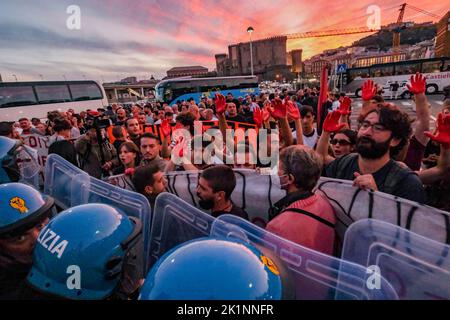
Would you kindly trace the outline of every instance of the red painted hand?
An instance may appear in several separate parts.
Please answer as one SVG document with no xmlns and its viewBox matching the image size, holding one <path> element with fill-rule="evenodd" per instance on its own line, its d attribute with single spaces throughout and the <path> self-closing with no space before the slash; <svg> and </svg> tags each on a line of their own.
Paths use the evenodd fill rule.
<svg viewBox="0 0 450 320">
<path fill-rule="evenodd" d="M 254 111 L 253 115 L 253 119 L 258 128 L 260 128 L 263 122 L 263 112 L 259 109 L 261 108 L 256 108 Z"/>
<path fill-rule="evenodd" d="M 352 101 L 353 100 L 348 97 L 344 97 L 344 98 L 338 110 L 341 115 L 349 115 L 350 113 L 350 108 Z"/>
<path fill-rule="evenodd" d="M 418 72 L 410 78 L 411 85 L 407 84 L 406 85 L 410 93 L 416 95 L 425 93 L 426 87 L 426 79 L 423 75 Z"/>
<path fill-rule="evenodd" d="M 287 110 L 286 106 L 281 99 L 277 98 L 271 102 L 271 104 L 272 108 L 269 109 L 273 118 L 280 119 L 285 118 L 287 115 Z"/>
<path fill-rule="evenodd" d="M 161 124 L 161 128 L 164 138 L 169 137 L 170 137 L 171 133 L 171 127 L 168 120 L 166 119 L 164 119 Z"/>
<path fill-rule="evenodd" d="M 226 106 L 226 101 L 225 97 L 221 94 L 216 94 L 215 97 L 215 101 L 216 113 L 219 115 L 223 114 L 225 112 Z"/>
<path fill-rule="evenodd" d="M 286 102 L 287 106 L 287 113 L 290 118 L 295 120 L 300 119 L 300 113 L 298 108 L 295 103 L 291 101 L 288 101 Z"/>
<path fill-rule="evenodd" d="M 339 124 L 339 120 L 341 115 L 339 111 L 334 111 L 331 113 L 329 113 L 324 121 L 323 126 L 323 130 L 327 132 L 337 132 L 341 130 L 341 129 L 347 125 L 343 124 Z"/>
<path fill-rule="evenodd" d="M 445 115 L 445 116 L 441 113 L 439 113 L 437 121 L 437 131 L 438 131 L 436 135 L 434 135 L 430 132 L 425 132 L 425 135 L 431 139 L 439 143 L 444 145 L 446 148 L 450 148 L 450 115 Z"/>
<path fill-rule="evenodd" d="M 364 101 L 369 101 L 375 96 L 376 92 L 376 86 L 372 80 L 368 80 L 363 84 L 362 89 L 362 97 Z"/>
</svg>

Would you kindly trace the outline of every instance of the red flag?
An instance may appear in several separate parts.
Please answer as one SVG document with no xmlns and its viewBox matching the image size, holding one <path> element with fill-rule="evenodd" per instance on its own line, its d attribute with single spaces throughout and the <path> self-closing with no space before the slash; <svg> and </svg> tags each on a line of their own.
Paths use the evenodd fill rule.
<svg viewBox="0 0 450 320">
<path fill-rule="evenodd" d="M 328 69 L 326 65 L 322 70 L 321 74 L 320 83 L 320 92 L 318 101 L 317 112 L 317 121 L 318 127 L 320 127 L 321 121 L 322 106 L 324 102 L 326 102 L 327 98 L 328 88 Z"/>
</svg>

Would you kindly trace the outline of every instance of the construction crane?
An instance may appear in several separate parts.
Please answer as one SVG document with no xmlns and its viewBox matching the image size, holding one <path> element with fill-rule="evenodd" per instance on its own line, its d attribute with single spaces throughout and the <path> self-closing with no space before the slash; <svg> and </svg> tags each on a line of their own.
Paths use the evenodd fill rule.
<svg viewBox="0 0 450 320">
<path fill-rule="evenodd" d="M 335 30 L 314 31 L 301 33 L 290 34 L 286 35 L 289 40 L 302 38 L 325 37 L 330 36 L 345 35 L 352 34 L 367 33 L 371 33 L 379 31 L 379 30 L 374 29 L 370 29 L 366 27 L 358 27 L 354 28 L 351 28 Z"/>
<path fill-rule="evenodd" d="M 400 31 L 402 27 L 404 14 L 407 3 L 403 3 L 401 6 L 399 15 L 397 20 L 396 25 L 393 31 L 393 43 L 392 48 L 394 52 L 398 52 L 400 47 Z"/>
<path fill-rule="evenodd" d="M 284 35 L 288 40 L 308 38 L 324 37 L 354 34 L 367 33 L 373 33 L 379 31 L 379 29 L 370 29 L 366 27 L 353 27 L 355 28 L 338 29 L 334 29 L 318 31 L 314 31 L 299 33 L 288 34 Z M 393 29 L 393 47 L 398 48 L 400 44 L 400 32 L 403 27 L 403 20 L 405 12 L 406 7 L 413 10 L 437 19 L 441 19 L 439 16 L 422 9 L 413 6 L 406 3 L 403 3 L 400 7 L 399 11 L 400 11 L 397 21 Z M 276 38 L 280 36 L 273 36 L 265 39 Z"/>
<path fill-rule="evenodd" d="M 403 23 L 403 19 L 406 7 L 407 7 L 422 14 L 425 14 L 434 18 L 435 18 L 439 19 L 440 17 L 439 16 L 422 9 L 416 7 L 408 4 L 407 3 L 403 3 L 400 7 L 399 12 L 400 10 L 399 15 L 397 21 L 393 30 L 393 41 L 392 48 L 394 52 L 398 52 L 400 47 L 400 31 L 404 28 Z"/>
</svg>

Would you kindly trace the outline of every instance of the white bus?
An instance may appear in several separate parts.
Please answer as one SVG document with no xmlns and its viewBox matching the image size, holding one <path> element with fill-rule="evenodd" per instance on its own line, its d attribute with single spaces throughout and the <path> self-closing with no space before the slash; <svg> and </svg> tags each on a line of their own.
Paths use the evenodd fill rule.
<svg viewBox="0 0 450 320">
<path fill-rule="evenodd" d="M 377 64 L 367 67 L 349 68 L 344 75 L 342 91 L 357 97 L 361 97 L 361 89 L 363 84 L 366 80 L 371 79 L 381 87 L 384 92 L 384 96 L 391 96 L 390 85 L 395 82 L 399 83 L 398 98 L 410 99 L 411 95 L 407 89 L 406 85 L 409 81 L 411 76 L 418 72 L 423 73 L 427 80 L 426 94 L 432 94 L 442 92 L 444 87 L 450 85 L 450 58 L 446 57 L 441 58 L 437 58 L 414 60 L 401 61 L 392 63 Z"/>
<path fill-rule="evenodd" d="M 0 121 L 16 121 L 23 117 L 45 119 L 47 116 L 47 112 L 56 110 L 61 111 L 66 111 L 71 108 L 77 113 L 90 109 L 95 110 L 102 107 L 105 108 L 108 104 L 105 92 L 102 86 L 98 83 L 94 81 L 41 81 L 37 82 L 0 82 Z"/>
</svg>

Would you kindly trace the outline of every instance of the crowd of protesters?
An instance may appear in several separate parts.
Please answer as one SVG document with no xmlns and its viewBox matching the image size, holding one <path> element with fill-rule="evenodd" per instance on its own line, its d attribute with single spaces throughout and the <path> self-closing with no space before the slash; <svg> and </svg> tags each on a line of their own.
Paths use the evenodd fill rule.
<svg viewBox="0 0 450 320">
<path fill-rule="evenodd" d="M 277 166 L 280 188 L 286 191 L 286 196 L 274 205 L 266 229 L 292 241 L 327 254 L 333 254 L 335 234 L 334 227 L 336 219 L 329 201 L 313 190 L 321 176 L 353 181 L 353 185 L 362 189 L 379 191 L 449 211 L 450 159 L 450 100 L 446 100 L 440 113 L 436 115 L 437 121 L 435 132 L 430 132 L 430 107 L 425 95 L 426 79 L 419 73 L 411 78 L 409 89 L 416 105 L 416 117 L 414 121 L 400 108 L 386 101 L 378 94 L 376 85 L 369 80 L 362 88 L 363 105 L 356 124 L 351 122 L 352 100 L 344 94 L 329 92 L 327 100 L 318 106 L 319 92 L 316 88 L 300 90 L 292 95 L 285 90 L 271 94 L 250 95 L 236 98 L 230 93 L 213 97 L 204 97 L 197 103 L 192 99 L 171 105 L 154 103 L 126 108 L 115 103 L 106 109 L 89 110 L 76 114 L 71 110 L 49 113 L 47 121 L 23 118 L 16 123 L 0 123 L 0 135 L 21 140 L 21 135 L 36 134 L 49 136 L 49 153 L 56 153 L 96 178 L 105 178 L 112 175 L 125 174 L 133 190 L 146 196 L 153 208 L 157 195 L 166 191 L 165 173 L 178 170 L 201 170 L 197 188 L 200 207 L 217 217 L 223 214 L 233 214 L 248 220 L 248 213 L 231 202 L 231 195 L 237 184 L 233 168 L 260 170 L 263 165 L 251 162 L 250 158 L 258 154 L 258 147 L 245 140 L 240 142 L 245 151 L 245 163 L 228 164 L 227 157 L 236 157 L 234 150 L 228 150 L 225 132 L 230 121 L 253 125 L 270 133 L 267 139 L 279 141 L 279 161 Z M 206 145 L 203 138 L 195 135 L 195 124 L 204 121 L 216 121 L 214 126 L 221 134 L 221 147 L 206 161 L 201 154 Z M 176 134 L 176 129 L 183 129 L 194 136 L 189 140 Z M 161 134 L 146 132 L 145 127 L 152 125 L 160 126 Z M 200 162 L 193 161 L 200 152 Z M 108 127 L 113 127 L 109 136 L 107 132 Z M 194 149 L 199 144 L 203 150 Z M 174 153 L 180 160 L 175 162 Z"/>
</svg>

